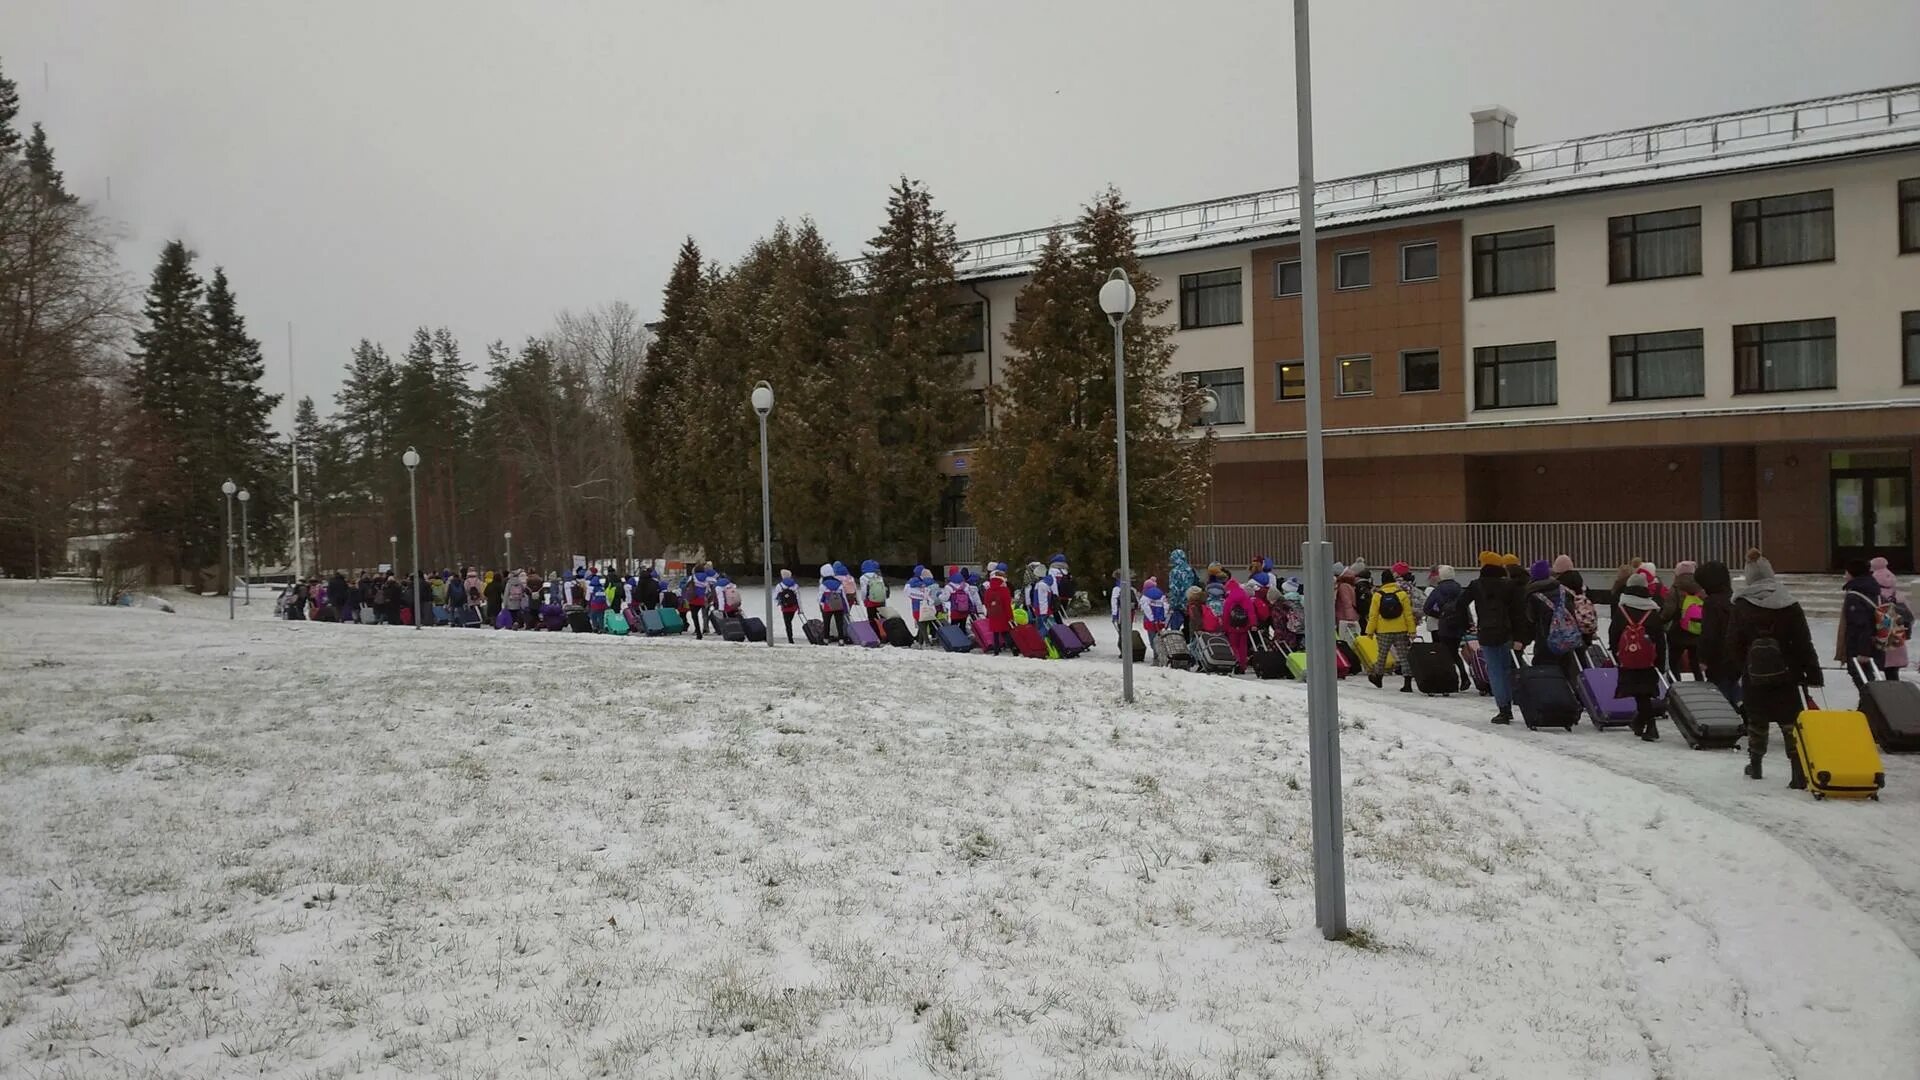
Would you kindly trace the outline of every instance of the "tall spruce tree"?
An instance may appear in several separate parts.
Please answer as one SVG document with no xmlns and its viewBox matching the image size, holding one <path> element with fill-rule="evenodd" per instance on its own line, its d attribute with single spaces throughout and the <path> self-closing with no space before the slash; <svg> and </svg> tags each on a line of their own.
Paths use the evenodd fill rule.
<svg viewBox="0 0 1920 1080">
<path fill-rule="evenodd" d="M 195 255 L 178 240 L 167 243 L 151 276 L 144 307 L 146 326 L 135 333 L 136 350 L 129 373 L 130 395 L 137 408 L 139 451 L 128 477 L 127 501 L 134 530 L 148 540 L 152 557 L 172 565 L 176 578 L 184 571 L 197 572 L 220 559 L 222 507 L 214 425 L 218 422 L 218 379 L 210 342 L 202 280 L 192 267 Z"/>
<path fill-rule="evenodd" d="M 925 185 L 903 177 L 889 194 L 886 225 L 868 242 L 861 291 L 856 352 L 858 379 L 872 408 L 872 441 L 863 443 L 856 470 L 872 497 L 871 512 L 887 538 L 912 537 L 921 561 L 930 561 L 932 528 L 947 480 L 938 467 L 941 456 L 957 447 L 967 435 L 976 404 L 967 386 L 968 362 L 956 346 L 965 330 L 969 309 L 955 304 L 955 260 L 960 250 L 953 227 L 934 205 Z"/>
<path fill-rule="evenodd" d="M 289 522 L 286 517 L 289 480 L 285 468 L 287 446 L 270 431 L 270 419 L 282 396 L 263 392 L 264 362 L 258 341 L 249 335 L 224 269 L 217 266 L 205 290 L 206 325 L 217 394 L 218 427 L 212 434 L 217 468 L 250 492 L 248 551 L 258 565 L 279 561 L 287 550 Z"/>
<path fill-rule="evenodd" d="M 293 423 L 294 457 L 299 476 L 302 535 L 294 537 L 292 543 L 303 546 L 311 561 L 306 566 L 310 573 L 318 572 L 321 562 L 314 540 L 320 533 L 323 501 L 320 462 L 324 443 L 329 440 L 328 425 L 321 419 L 311 396 L 303 396 L 296 404 Z"/>
<path fill-rule="evenodd" d="M 23 159 L 31 177 L 45 197 L 63 203 L 74 203 L 77 199 L 65 189 L 63 174 L 55 165 L 53 152 L 41 124 L 35 121 L 25 149 Z"/>
<path fill-rule="evenodd" d="M 675 543 L 698 542 L 695 533 L 699 494 L 691 457 L 684 451 L 688 429 L 699 424 L 699 402 L 689 397 L 696 352 L 706 333 L 710 281 L 698 244 L 689 236 L 680 248 L 663 295 L 661 315 L 626 413 L 626 433 L 633 460 L 636 505 L 663 538 Z"/>
<path fill-rule="evenodd" d="M 1087 207 L 1070 232 L 1049 235 L 1028 285 L 1022 290 L 1007 340 L 1012 350 L 1002 381 L 991 394 L 997 423 L 977 454 L 969 500 L 990 557 L 1039 561 L 1063 549 L 1086 582 L 1102 582 L 1118 562 L 1112 327 L 1096 301 L 1111 268 L 1124 268 L 1139 298 L 1125 325 L 1131 560 L 1135 567 L 1158 565 L 1172 547 L 1182 546 L 1204 487 L 1208 443 L 1190 436 L 1185 422 L 1199 411 L 1199 390 L 1172 371 L 1172 327 L 1159 320 L 1169 301 L 1150 299 L 1158 283 L 1140 264 L 1125 201 L 1111 188 Z"/>
<path fill-rule="evenodd" d="M 14 123 L 19 111 L 19 97 L 16 83 L 5 76 L 4 71 L 0 69 L 0 159 L 9 158 L 19 150 L 22 140 Z"/>
</svg>

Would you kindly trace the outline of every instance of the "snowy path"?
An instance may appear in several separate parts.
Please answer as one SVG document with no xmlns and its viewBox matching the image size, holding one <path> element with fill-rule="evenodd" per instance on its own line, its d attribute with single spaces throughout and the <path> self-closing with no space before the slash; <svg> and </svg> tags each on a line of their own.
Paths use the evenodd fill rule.
<svg viewBox="0 0 1920 1080">
<path fill-rule="evenodd" d="M 1303 697 L 1298 687 L 1140 670 L 1140 705 L 1116 708 L 1112 659 L 1042 665 L 1010 658 L 284 624 L 188 602 L 179 616 L 31 603 L 0 591 L 0 1075 L 45 1076 L 497 1076 L 1784 1077 L 1910 1077 L 1920 1049 L 1920 964 L 1896 934 L 1904 901 L 1874 902 L 1871 873 L 1836 892 L 1795 845 L 1713 805 L 1715 788 L 1681 794 L 1634 779 L 1627 757 L 1667 758 L 1678 788 L 1685 750 L 1483 730 L 1478 702 L 1413 701 L 1368 690 L 1343 696 L 1353 946 L 1323 943 L 1312 929 Z M 1913 822 L 1910 795 L 1869 807 L 1815 806 L 1769 786 L 1749 815 Z"/>
</svg>

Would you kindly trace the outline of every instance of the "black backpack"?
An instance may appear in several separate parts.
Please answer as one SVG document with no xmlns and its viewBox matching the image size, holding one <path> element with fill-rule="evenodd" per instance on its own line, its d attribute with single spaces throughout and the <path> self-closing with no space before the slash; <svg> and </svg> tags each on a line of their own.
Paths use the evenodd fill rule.
<svg viewBox="0 0 1920 1080">
<path fill-rule="evenodd" d="M 1404 615 L 1404 606 L 1397 591 L 1381 591 L 1379 595 L 1379 615 L 1382 620 L 1398 620 Z"/>
<path fill-rule="evenodd" d="M 1788 662 L 1778 638 L 1768 634 L 1756 638 L 1748 648 L 1744 673 L 1746 684 L 1753 688 L 1768 688 L 1792 685 L 1798 681 L 1796 673 Z"/>
</svg>

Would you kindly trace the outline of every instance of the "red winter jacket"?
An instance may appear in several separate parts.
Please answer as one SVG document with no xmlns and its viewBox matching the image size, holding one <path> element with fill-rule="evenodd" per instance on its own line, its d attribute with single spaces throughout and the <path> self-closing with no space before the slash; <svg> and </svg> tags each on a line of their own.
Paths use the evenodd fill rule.
<svg viewBox="0 0 1920 1080">
<path fill-rule="evenodd" d="M 1000 578 L 994 578 L 987 583 L 982 600 L 988 627 L 997 634 L 1010 633 L 1013 627 L 1012 612 L 1013 607 L 1011 594 L 1005 581 Z"/>
</svg>

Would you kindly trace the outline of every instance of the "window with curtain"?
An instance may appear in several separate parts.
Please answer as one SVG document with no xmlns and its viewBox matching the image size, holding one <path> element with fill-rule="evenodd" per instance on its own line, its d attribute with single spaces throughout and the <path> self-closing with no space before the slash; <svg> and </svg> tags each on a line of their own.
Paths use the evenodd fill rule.
<svg viewBox="0 0 1920 1080">
<path fill-rule="evenodd" d="M 948 351 L 956 353 L 971 353 L 984 351 L 986 339 L 984 305 L 983 301 L 950 305 L 949 313 L 958 325 L 958 332 Z"/>
<path fill-rule="evenodd" d="M 1292 297 L 1300 295 L 1302 290 L 1302 278 L 1301 265 L 1298 259 L 1276 261 L 1273 268 L 1274 286 L 1274 296 L 1279 297 Z"/>
<path fill-rule="evenodd" d="M 1832 191 L 1825 190 L 1733 202 L 1732 206 L 1733 270 L 1741 270 L 1828 261 L 1835 257 Z"/>
<path fill-rule="evenodd" d="M 1557 343 L 1552 341 L 1475 348 L 1476 409 L 1494 409 L 1552 405 L 1557 403 Z"/>
<path fill-rule="evenodd" d="M 1401 249 L 1401 281 L 1405 283 L 1435 280 L 1439 275 L 1437 242 L 1422 242 L 1405 245 Z"/>
<path fill-rule="evenodd" d="M 1362 396 L 1373 394 L 1373 364 L 1371 356 L 1351 356 L 1337 359 L 1336 368 L 1338 375 L 1338 393 L 1342 396 Z"/>
<path fill-rule="evenodd" d="M 1401 354 L 1402 393 L 1409 393 L 1438 391 L 1441 387 L 1440 350 L 1410 350 Z"/>
<path fill-rule="evenodd" d="M 1240 424 L 1245 423 L 1245 379 L 1244 368 L 1233 368 L 1187 373 L 1186 377 L 1201 389 L 1213 391 L 1218 403 L 1212 415 L 1203 412 L 1193 420 L 1191 426 L 1202 427 L 1213 425 Z"/>
<path fill-rule="evenodd" d="M 1920 311 L 1910 311 L 1902 313 L 1902 326 L 1903 382 L 1907 385 L 1920 384 Z"/>
<path fill-rule="evenodd" d="M 1305 399 L 1304 365 L 1299 361 L 1281 361 L 1274 364 L 1275 380 L 1275 400 L 1280 401 Z"/>
<path fill-rule="evenodd" d="M 1920 178 L 1900 180 L 1898 191 L 1899 241 L 1901 253 L 1920 252 Z"/>
<path fill-rule="evenodd" d="M 1555 286 L 1554 260 L 1555 256 L 1554 227 L 1547 227 L 1474 236 L 1473 296 L 1478 298 L 1553 290 Z"/>
<path fill-rule="evenodd" d="M 1746 394 L 1828 389 L 1836 387 L 1836 323 L 1833 318 L 1738 325 L 1733 328 L 1735 394 Z"/>
<path fill-rule="evenodd" d="M 1367 250 L 1336 252 L 1334 266 L 1337 289 L 1354 289 L 1368 287 L 1371 282 L 1371 252 Z"/>
<path fill-rule="evenodd" d="M 1615 402 L 1704 396 L 1704 330 L 1685 330 L 1612 336 L 1612 398 Z"/>
<path fill-rule="evenodd" d="M 1609 270 L 1611 283 L 1622 283 L 1701 274 L 1701 207 L 1696 207 L 1613 217 L 1609 219 Z"/>
<path fill-rule="evenodd" d="M 1241 270 L 1234 268 L 1180 276 L 1181 329 L 1189 329 L 1238 324 L 1241 320 Z"/>
</svg>

